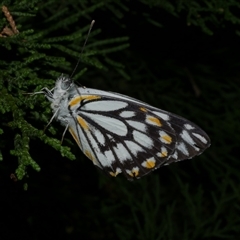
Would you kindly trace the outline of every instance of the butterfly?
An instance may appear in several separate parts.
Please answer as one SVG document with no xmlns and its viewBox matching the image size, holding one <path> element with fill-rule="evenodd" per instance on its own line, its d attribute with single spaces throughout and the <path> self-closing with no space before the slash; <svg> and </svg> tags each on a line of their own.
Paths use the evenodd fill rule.
<svg viewBox="0 0 240 240">
<path fill-rule="evenodd" d="M 117 93 L 77 86 L 69 77 L 62 75 L 56 81 L 54 89 L 43 88 L 42 92 L 51 103 L 51 107 L 54 113 L 52 119 L 54 118 L 58 121 L 65 127 L 65 131 L 68 130 L 84 154 L 98 167 L 111 176 L 115 177 L 121 173 L 129 180 L 137 179 L 164 165 L 190 158 L 200 154 L 210 146 L 210 140 L 207 134 L 195 124 L 177 115 L 157 108 L 133 98 Z"/>
</svg>

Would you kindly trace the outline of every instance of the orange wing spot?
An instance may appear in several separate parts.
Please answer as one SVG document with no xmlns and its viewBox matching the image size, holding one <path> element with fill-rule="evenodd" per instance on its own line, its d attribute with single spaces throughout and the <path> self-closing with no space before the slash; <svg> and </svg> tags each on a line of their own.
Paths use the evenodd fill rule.
<svg viewBox="0 0 240 240">
<path fill-rule="evenodd" d="M 116 174 L 113 172 L 109 172 L 109 173 L 112 177 L 116 177 Z"/>
<path fill-rule="evenodd" d="M 80 125 L 84 130 L 88 130 L 89 128 L 88 124 L 87 123 L 82 117 L 78 116 L 77 115 L 77 120 Z"/>
<path fill-rule="evenodd" d="M 74 98 L 69 102 L 69 106 L 72 107 L 73 107 L 79 104 L 83 99 L 82 97 L 84 96 L 78 96 Z"/>
<path fill-rule="evenodd" d="M 99 99 L 101 98 L 100 96 L 92 95 L 78 95 L 69 102 L 70 107 L 73 107 L 77 105 L 83 100 L 90 100 L 88 101 L 93 100 Z"/>
<path fill-rule="evenodd" d="M 160 137 L 163 139 L 165 143 L 170 144 L 172 142 L 172 138 L 168 135 L 164 135 Z"/>
<path fill-rule="evenodd" d="M 118 168 L 117 167 L 116 172 L 112 172 L 112 171 L 108 173 L 112 176 L 115 177 L 120 173 L 122 172 L 120 168 Z"/>
<path fill-rule="evenodd" d="M 144 112 L 147 112 L 147 109 L 143 107 L 140 107 L 140 110 Z"/>
<path fill-rule="evenodd" d="M 84 153 L 87 157 L 89 159 L 93 162 L 93 164 L 99 167 L 99 168 L 103 168 L 101 166 L 94 156 L 90 151 L 86 150 L 85 152 L 84 150 Z"/>
<path fill-rule="evenodd" d="M 134 167 L 131 172 L 132 172 L 132 173 L 136 178 L 139 174 L 139 168 L 138 167 Z"/>
<path fill-rule="evenodd" d="M 126 172 L 129 176 L 134 177 L 134 173 L 133 175 L 132 171 L 128 170 L 126 170 Z"/>
<path fill-rule="evenodd" d="M 142 165 L 144 167 L 150 169 L 150 168 L 154 168 L 156 164 L 156 161 L 154 157 L 153 157 L 151 158 L 150 158 L 143 162 Z"/>
<path fill-rule="evenodd" d="M 167 157 L 168 155 L 167 151 L 165 151 L 161 152 L 161 153 L 163 157 Z"/>
<path fill-rule="evenodd" d="M 95 159 L 93 155 L 87 150 L 84 152 L 87 157 L 92 161 L 96 160 Z"/>
<path fill-rule="evenodd" d="M 70 133 L 80 148 L 81 148 L 81 145 L 79 140 L 73 129 L 70 127 L 68 129 Z"/>
<path fill-rule="evenodd" d="M 157 153 L 157 156 L 160 157 L 167 157 L 168 156 L 168 152 L 167 151 L 164 151 Z"/>
<path fill-rule="evenodd" d="M 158 118 L 152 117 L 148 116 L 150 117 L 147 117 L 147 120 L 151 122 L 155 125 L 159 126 L 160 128 L 162 125 L 162 124 Z"/>
</svg>

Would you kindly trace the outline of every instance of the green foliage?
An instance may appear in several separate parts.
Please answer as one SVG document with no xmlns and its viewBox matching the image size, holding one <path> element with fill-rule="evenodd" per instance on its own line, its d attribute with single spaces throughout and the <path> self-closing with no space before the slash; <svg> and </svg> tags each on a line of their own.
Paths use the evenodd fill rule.
<svg viewBox="0 0 240 240">
<path fill-rule="evenodd" d="M 38 139 L 60 151 L 62 155 L 72 160 L 76 158 L 71 152 L 69 147 L 62 147 L 60 141 L 54 137 L 50 137 L 33 126 L 32 116 L 38 116 L 38 121 L 42 122 L 42 126 L 48 122 L 51 116 L 49 106 L 44 98 L 38 96 L 31 96 L 25 94 L 37 91 L 44 87 L 52 88 L 56 79 L 62 72 L 71 73 L 73 66 L 69 61 L 71 58 L 78 59 L 80 54 L 81 46 L 86 37 L 90 22 L 87 26 L 75 28 L 78 23 L 80 18 L 88 18 L 88 14 L 103 6 L 103 3 L 97 3 L 85 8 L 85 11 L 79 11 L 80 6 L 75 5 L 76 9 L 72 9 L 71 2 L 62 5 L 57 12 L 50 11 L 55 8 L 55 1 L 50 1 L 37 6 L 38 1 L 32 1 L 26 5 L 26 1 L 18 1 L 12 4 L 8 3 L 8 8 L 17 26 L 19 33 L 11 36 L 4 35 L 0 38 L 1 54 L 0 64 L 1 68 L 0 102 L 2 139 L 1 142 L 2 149 L 12 141 L 14 145 L 10 153 L 18 159 L 18 166 L 16 170 L 17 179 L 22 179 L 27 173 L 27 167 L 30 166 L 37 171 L 40 171 L 40 167 L 32 158 L 29 152 L 29 145 L 30 139 Z M 106 39 L 98 40 L 93 37 L 98 37 L 101 29 L 96 29 L 92 32 L 89 45 L 85 49 L 86 53 L 82 55 L 82 62 L 88 65 L 92 65 L 101 68 L 109 61 L 108 54 L 128 47 L 127 37 L 122 37 L 111 39 Z M 6 17 L 2 16 L 0 23 L 2 28 L 6 26 L 10 27 Z M 5 134 L 11 134 L 13 139 L 6 141 Z M 76 77 L 80 77 L 86 71 L 81 71 Z M 33 25 L 33 21 L 41 21 L 40 25 L 37 24 Z M 101 63 L 97 58 L 98 55 L 103 57 Z M 59 21 L 60 17 L 64 20 Z M 98 50 L 100 46 L 102 50 Z M 91 52 L 87 50 L 91 48 Z M 50 55 L 55 52 L 55 55 Z M 62 34 L 59 35 L 60 30 Z M 69 12 L 71 13 L 66 17 Z"/>
<path fill-rule="evenodd" d="M 240 24 L 240 19 L 236 13 L 235 9 L 240 9 L 240 3 L 237 1 L 217 1 L 219 0 L 190 1 L 186 0 L 176 1 L 173 3 L 169 1 L 156 0 L 152 1 L 146 0 L 141 0 L 141 2 L 153 8 L 156 8 L 158 12 L 161 9 L 176 17 L 178 17 L 184 13 L 186 16 L 186 24 L 189 26 L 193 25 L 201 28 L 203 32 L 210 35 L 214 34 L 213 30 L 214 26 L 218 26 L 222 25 L 224 27 L 228 22 L 232 24 Z M 147 13 L 143 13 L 146 17 L 149 22 L 155 26 L 162 27 L 163 25 L 158 21 L 154 19 Z"/>
</svg>

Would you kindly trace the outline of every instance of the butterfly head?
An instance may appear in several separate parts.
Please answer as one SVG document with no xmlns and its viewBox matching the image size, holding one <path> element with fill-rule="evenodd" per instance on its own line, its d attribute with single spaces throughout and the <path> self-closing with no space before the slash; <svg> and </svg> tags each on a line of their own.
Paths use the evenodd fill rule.
<svg viewBox="0 0 240 240">
<path fill-rule="evenodd" d="M 69 77 L 65 76 L 62 74 L 56 81 L 54 90 L 55 92 L 64 93 L 67 91 L 69 91 L 72 86 L 74 85 L 72 80 Z"/>
<path fill-rule="evenodd" d="M 56 80 L 55 87 L 50 91 L 47 89 L 45 89 L 45 95 L 50 102 L 52 102 L 51 106 L 54 112 L 59 111 L 60 107 L 60 106 L 64 106 L 66 105 L 70 95 L 74 95 L 76 93 L 76 89 L 75 85 L 72 80 L 69 77 L 62 75 Z"/>
<path fill-rule="evenodd" d="M 72 80 L 72 79 L 67 76 L 65 76 L 62 74 L 56 81 L 53 93 L 53 99 L 60 99 L 64 98 L 64 99 L 68 98 L 68 97 L 76 94 L 77 90 L 76 86 Z"/>
</svg>

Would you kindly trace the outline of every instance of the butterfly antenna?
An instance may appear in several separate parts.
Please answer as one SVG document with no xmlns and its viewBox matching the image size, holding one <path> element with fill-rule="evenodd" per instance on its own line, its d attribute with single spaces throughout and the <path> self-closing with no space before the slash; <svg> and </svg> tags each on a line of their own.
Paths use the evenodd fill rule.
<svg viewBox="0 0 240 240">
<path fill-rule="evenodd" d="M 82 54 L 83 52 L 89 37 L 91 31 L 95 22 L 95 20 L 91 20 L 93 21 L 91 22 L 89 30 L 85 41 L 80 53 L 80 56 L 74 69 L 70 77 L 71 79 L 72 77 L 76 71 L 81 60 Z"/>
</svg>

